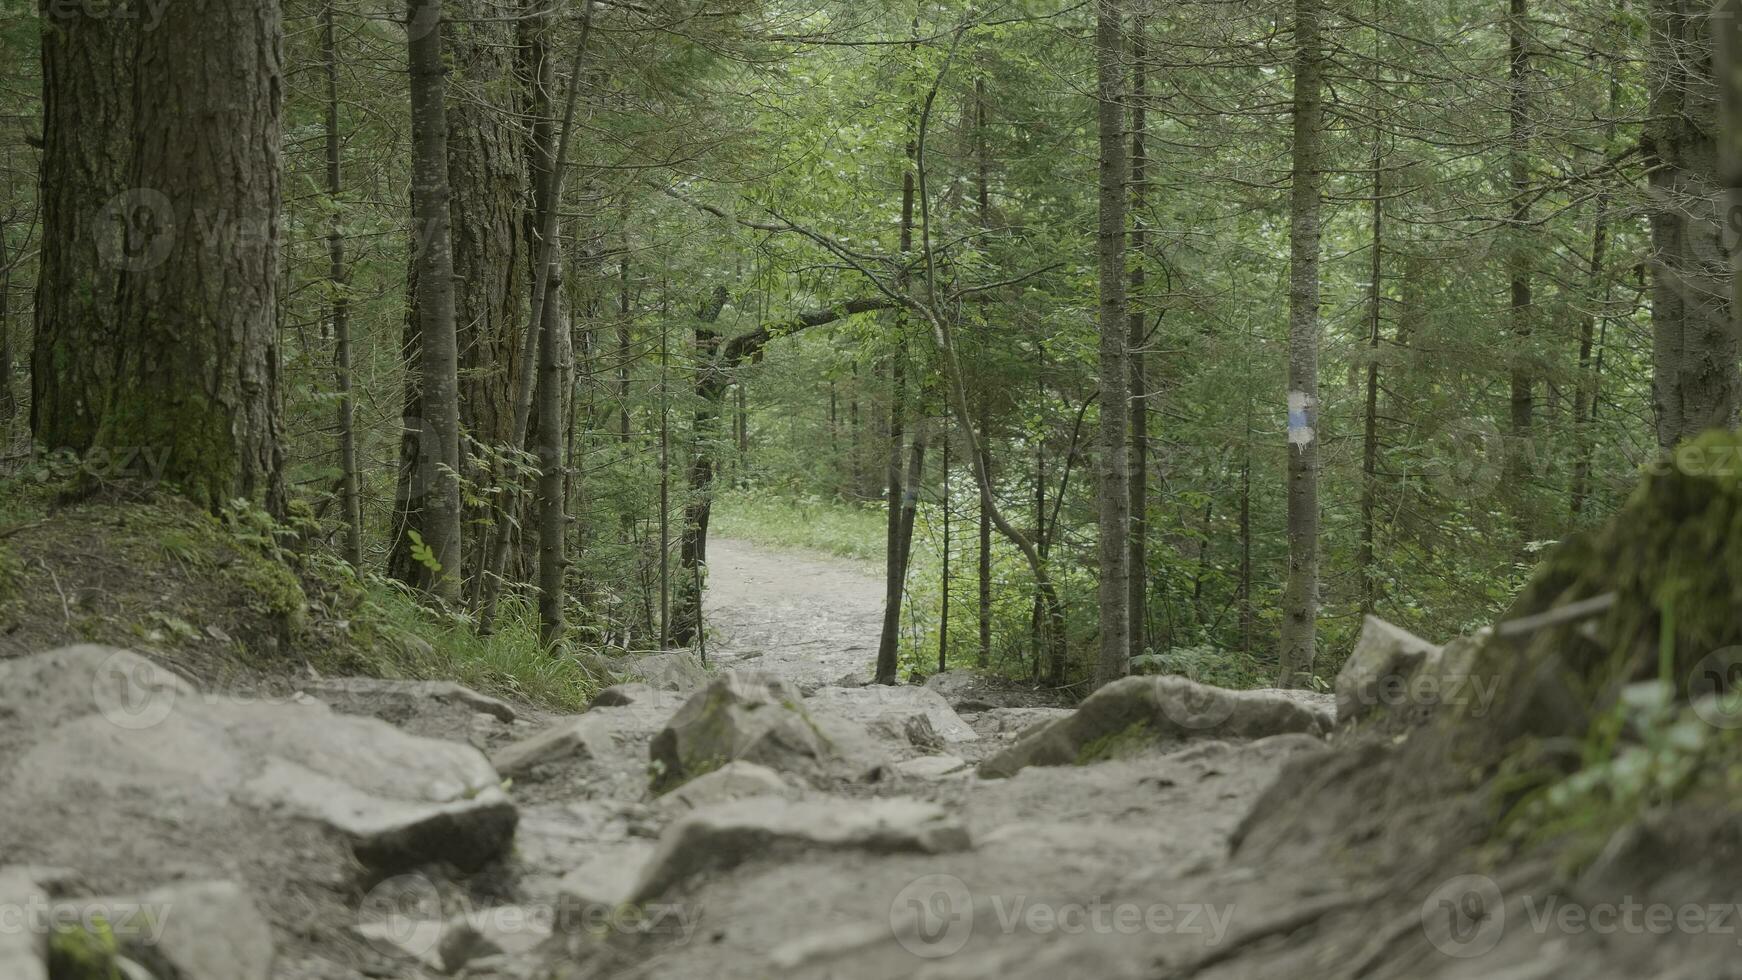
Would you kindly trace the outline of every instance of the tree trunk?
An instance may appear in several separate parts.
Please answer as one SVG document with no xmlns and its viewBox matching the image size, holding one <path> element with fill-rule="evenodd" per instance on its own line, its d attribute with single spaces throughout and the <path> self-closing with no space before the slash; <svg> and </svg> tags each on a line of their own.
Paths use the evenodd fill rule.
<svg viewBox="0 0 1742 980">
<path fill-rule="evenodd" d="M 1279 687 L 1299 686 L 1312 672 L 1315 657 L 1319 583 L 1318 532 L 1318 348 L 1319 338 L 1320 166 L 1321 97 L 1320 0 L 1295 0 L 1295 61 L 1293 105 L 1292 189 L 1290 207 L 1290 254 L 1288 393 L 1287 534 L 1289 549 L 1288 578 L 1283 600 L 1279 650 Z"/>
<path fill-rule="evenodd" d="M 592 25 L 593 0 L 584 0 L 559 131 L 548 111 L 535 111 L 528 155 L 534 194 L 529 245 L 532 267 L 529 329 L 522 334 L 507 445 L 515 452 L 525 448 L 537 384 L 534 374 L 545 306 L 556 293 L 558 221 L 567 158 Z M 503 520 L 494 528 L 483 551 L 483 566 L 478 579 L 480 632 L 491 632 L 512 535 L 511 521 Z M 528 19 L 523 43 L 528 61 L 535 109 L 555 105 L 550 97 L 554 84 L 543 14 Z M 496 488 L 500 513 L 512 515 L 521 480 L 506 479 Z"/>
<path fill-rule="evenodd" d="M 1379 440 L 1378 428 L 1379 376 L 1383 322 L 1384 224 L 1383 171 L 1384 161 L 1382 129 L 1376 120 L 1372 137 L 1371 230 L 1371 251 L 1369 271 L 1367 356 L 1362 455 L 1362 488 L 1360 502 L 1360 536 L 1357 562 L 1361 579 L 1361 611 L 1370 615 L 1376 607 L 1378 588 L 1375 547 Z M 1375 94 L 1382 91 L 1376 80 Z"/>
<path fill-rule="evenodd" d="M 1144 213 L 1147 200 L 1146 96 L 1147 16 L 1141 9 L 1134 17 L 1132 53 L 1131 138 L 1132 265 L 1130 275 L 1127 350 L 1130 374 L 1130 427 L 1129 504 L 1131 516 L 1129 538 L 1128 583 L 1129 647 L 1134 656 L 1147 652 L 1146 623 L 1148 583 L 1148 519 L 1149 387 L 1147 375 L 1144 294 L 1146 284 L 1145 253 L 1148 244 Z"/>
<path fill-rule="evenodd" d="M 900 612 L 904 592 L 907 566 L 907 540 L 904 534 L 904 516 L 909 490 L 904 491 L 905 482 L 920 483 L 923 471 L 916 468 L 905 479 L 902 470 L 907 363 L 909 352 L 907 320 L 903 312 L 896 314 L 897 339 L 890 361 L 891 399 L 889 420 L 886 569 L 886 605 L 874 675 L 875 683 L 895 684 L 897 680 Z M 912 165 L 918 148 L 910 138 L 907 148 L 908 167 L 904 169 L 902 185 L 899 250 L 905 261 L 913 249 L 916 184 Z M 915 460 L 923 461 L 923 418 L 915 427 L 914 443 Z M 906 277 L 903 273 L 901 287 L 905 289 Z"/>
<path fill-rule="evenodd" d="M 93 448 L 163 447 L 168 453 L 161 476 L 184 494 L 215 511 L 238 497 L 261 501 L 280 513 L 284 502 L 276 351 L 282 68 L 278 55 L 283 31 L 276 2 L 245 6 L 192 1 L 166 7 L 161 24 L 141 37 L 134 81 L 144 96 L 135 102 L 131 169 L 133 205 L 153 210 L 160 224 L 129 228 L 127 255 L 145 259 L 122 266 L 115 334 L 116 373 L 103 406 Z"/>
<path fill-rule="evenodd" d="M 460 426 L 458 400 L 458 358 L 453 258 L 451 250 L 442 16 L 442 0 L 410 0 L 408 39 L 411 86 L 412 198 L 416 275 L 413 305 L 419 343 L 422 405 L 422 471 L 431 490 L 424 498 L 422 517 L 433 594 L 450 601 L 459 599 L 463 526 L 460 487 Z"/>
<path fill-rule="evenodd" d="M 952 512 L 950 494 L 950 443 L 946 429 L 940 441 L 942 451 L 940 496 L 942 504 L 942 532 L 939 642 L 938 673 L 947 671 L 949 643 L 951 586 Z"/>
<path fill-rule="evenodd" d="M 516 25 L 505 18 L 514 8 L 488 0 L 462 0 L 443 28 L 449 66 L 447 166 L 451 192 L 450 213 L 456 293 L 456 330 L 459 364 L 459 408 L 466 479 L 480 486 L 498 485 L 503 467 L 502 452 L 519 449 L 510 445 L 515 384 L 527 326 L 530 241 L 524 236 L 526 216 L 522 191 L 527 179 L 529 149 L 520 112 L 530 114 L 534 131 L 551 127 L 547 85 L 536 84 L 538 64 L 519 66 L 527 82 L 510 88 L 503 83 L 517 74 L 516 51 L 531 52 L 536 45 L 516 45 Z M 480 534 L 465 558 L 472 595 L 477 595 L 484 558 L 485 535 Z M 489 504 L 467 508 L 468 525 L 498 526 L 505 517 Z M 526 34 L 541 39 L 548 31 L 549 17 L 534 17 L 521 23 Z M 535 56 L 540 63 L 549 59 L 541 43 Z"/>
<path fill-rule="evenodd" d="M 978 504 L 978 649 L 977 666 L 984 668 L 990 666 L 992 647 L 992 524 L 989 501 L 983 496 Z M 989 174 L 990 169 L 987 136 L 987 104 L 984 76 L 976 78 L 974 90 L 977 221 L 982 230 L 991 230 Z M 990 453 L 991 427 L 990 410 L 990 382 L 982 378 L 979 395 L 979 425 L 986 443 L 982 450 L 981 467 L 991 473 Z"/>
<path fill-rule="evenodd" d="M 327 0 L 321 11 L 322 47 L 326 86 L 325 136 L 327 191 L 333 211 L 328 235 L 329 281 L 333 295 L 331 321 L 336 347 L 336 384 L 339 398 L 338 413 L 340 464 L 340 495 L 345 527 L 345 558 L 356 569 L 361 569 L 363 559 L 361 506 L 352 385 L 352 349 L 349 316 L 348 275 L 340 198 L 342 190 L 341 147 L 337 77 L 337 55 L 333 0 Z"/>
<path fill-rule="evenodd" d="M 131 18 L 75 12 L 72 16 L 41 17 L 43 144 L 39 165 L 40 251 L 34 303 L 31 422 L 35 442 L 49 450 L 83 453 L 93 446 L 107 389 L 113 380 L 117 343 L 117 288 L 124 269 L 143 269 L 162 261 L 171 240 L 162 226 L 172 217 L 159 192 L 128 191 L 134 106 L 133 83 L 140 32 Z"/>
<path fill-rule="evenodd" d="M 717 472 L 715 452 L 729 379 L 729 368 L 721 363 L 722 341 L 715 327 L 728 300 L 728 291 L 720 285 L 696 313 L 695 341 L 698 367 L 695 388 L 698 404 L 693 416 L 691 434 L 693 443 L 687 477 L 688 490 L 680 541 L 680 561 L 677 600 L 671 614 L 671 642 L 686 647 L 700 638 L 699 611 L 701 596 L 696 583 L 701 582 L 707 559 L 707 538 L 711 515 L 712 496 Z"/>
<path fill-rule="evenodd" d="M 1593 308 L 1582 318 L 1578 354 L 1578 375 L 1575 393 L 1574 420 L 1575 456 L 1570 494 L 1570 511 L 1575 518 L 1583 513 L 1589 493 L 1591 467 L 1595 436 L 1593 426 L 1600 389 L 1600 354 L 1593 358 L 1598 322 L 1607 326 L 1611 284 L 1606 268 L 1611 199 L 1610 182 L 1606 177 L 1596 196 L 1588 277 L 1588 295 Z M 1615 137 L 1621 97 L 1619 57 L 1611 57 L 1609 67 L 1608 106 L 1604 129 L 1604 146 L 1610 145 Z M 1625 0 L 1616 0 L 1617 16 L 1624 11 Z"/>
<path fill-rule="evenodd" d="M 1510 324 L 1513 342 L 1510 357 L 1510 422 L 1504 462 L 1506 485 L 1515 498 L 1514 509 L 1524 523 L 1524 534 L 1532 534 L 1526 512 L 1525 484 L 1528 477 L 1534 410 L 1530 344 L 1533 317 L 1532 276 L 1534 237 L 1527 232 L 1531 218 L 1531 186 L 1528 155 L 1531 141 L 1529 93 L 1531 72 L 1528 30 L 1528 0 L 1508 0 L 1508 169 L 1512 197 L 1507 242 L 1507 263 L 1510 280 Z"/>
<path fill-rule="evenodd" d="M 1130 409 L 1130 370 L 1126 350 L 1129 327 L 1126 314 L 1125 223 L 1127 152 L 1124 142 L 1122 12 L 1119 0 L 1098 0 L 1096 29 L 1099 204 L 1097 245 L 1099 272 L 1099 390 L 1101 399 L 1098 482 L 1098 597 L 1099 651 L 1094 684 L 1101 686 L 1125 676 L 1129 669 L 1130 645 L 1129 595 L 1131 499 L 1127 422 Z"/>
<path fill-rule="evenodd" d="M 1731 215 L 1742 214 L 1742 0 L 1717 0 L 1714 15 L 1714 41 L 1719 110 L 1717 156 L 1720 186 L 1725 196 L 1726 212 Z M 1730 307 L 1732 336 L 1742 335 L 1742 275 L 1738 275 L 1738 265 L 1742 263 L 1742 249 L 1737 249 L 1731 256 L 1731 283 Z"/>
<path fill-rule="evenodd" d="M 1650 0 L 1650 118 L 1644 139 L 1650 175 L 1653 291 L 1652 296 L 1654 403 L 1658 443 L 1666 449 L 1710 427 L 1734 427 L 1739 400 L 1738 349 L 1729 307 L 1732 284 L 1729 255 L 1723 239 L 1723 195 L 1718 184 L 1717 146 L 1712 135 L 1717 109 L 1712 71 L 1712 43 L 1704 4 L 1689 12 L 1687 0 Z"/>
<path fill-rule="evenodd" d="M 561 291 L 554 285 L 542 311 L 544 322 L 540 331 L 536 447 L 539 474 L 536 487 L 536 502 L 538 533 L 538 581 L 541 642 L 549 649 L 561 639 L 564 631 L 567 521 L 566 516 L 566 483 L 562 449 L 565 383 L 565 332 L 561 312 Z"/>
</svg>

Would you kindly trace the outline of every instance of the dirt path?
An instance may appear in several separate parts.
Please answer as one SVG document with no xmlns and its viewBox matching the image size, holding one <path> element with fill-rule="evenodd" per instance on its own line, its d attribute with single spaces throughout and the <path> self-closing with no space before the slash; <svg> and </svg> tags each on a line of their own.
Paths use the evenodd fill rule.
<svg viewBox="0 0 1742 980">
<path fill-rule="evenodd" d="M 803 687 L 833 683 L 849 674 L 868 679 L 872 671 L 883 610 L 883 584 L 869 564 L 806 552 L 772 548 L 741 540 L 715 539 L 709 542 L 709 578 L 706 613 L 710 624 L 710 659 L 721 668 L 746 667 L 779 673 Z"/>
</svg>

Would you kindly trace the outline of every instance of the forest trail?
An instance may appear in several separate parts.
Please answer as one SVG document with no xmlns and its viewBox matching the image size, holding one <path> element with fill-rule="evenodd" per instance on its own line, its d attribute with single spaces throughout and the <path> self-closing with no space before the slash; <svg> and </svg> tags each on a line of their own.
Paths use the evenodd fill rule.
<svg viewBox="0 0 1742 980">
<path fill-rule="evenodd" d="M 849 675 L 869 678 L 882 616 L 883 584 L 867 563 L 796 550 L 773 548 L 738 539 L 710 539 L 705 614 L 709 626 L 710 658 L 721 669 L 742 667 L 775 672 L 804 687 L 831 684 Z"/>
</svg>

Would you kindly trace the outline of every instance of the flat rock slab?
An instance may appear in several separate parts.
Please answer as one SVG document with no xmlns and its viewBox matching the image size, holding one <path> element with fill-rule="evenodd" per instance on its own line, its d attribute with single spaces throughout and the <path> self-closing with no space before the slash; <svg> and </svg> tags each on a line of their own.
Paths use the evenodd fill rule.
<svg viewBox="0 0 1742 980">
<path fill-rule="evenodd" d="M 938 854 L 966 850 L 972 845 L 965 824 L 938 805 L 900 798 L 865 800 L 832 799 L 797 802 L 765 797 L 738 801 L 697 811 L 668 828 L 638 882 L 631 900 L 641 902 L 657 897 L 699 874 L 728 869 L 753 860 L 781 860 L 812 851 L 862 851 L 880 854 Z"/>
<path fill-rule="evenodd" d="M 603 759 L 612 752 L 614 745 L 611 726 L 605 715 L 590 713 L 561 719 L 540 733 L 503 747 L 491 754 L 490 761 L 499 773 L 509 776 L 517 775 L 543 764 L 572 758 Z"/>
<path fill-rule="evenodd" d="M 505 723 L 512 723 L 521 716 L 511 704 L 453 682 L 434 680 L 410 680 L 346 677 L 301 682 L 302 689 L 331 705 L 349 713 L 368 714 L 396 724 L 403 724 L 424 710 L 426 705 L 451 706 L 470 712 L 488 714 Z"/>
<path fill-rule="evenodd" d="M 1071 715 L 1074 710 L 1065 708 L 1027 707 L 998 707 L 971 714 L 969 724 L 984 738 L 1013 739 L 1030 730 Z"/>
<path fill-rule="evenodd" d="M 894 765 L 895 771 L 906 776 L 922 779 L 940 779 L 956 774 L 967 774 L 967 762 L 959 757 L 947 755 L 921 756 Z"/>
<path fill-rule="evenodd" d="M 709 672 L 694 653 L 685 651 L 649 655 L 616 669 L 624 681 L 641 683 L 655 690 L 684 694 L 691 694 L 707 686 L 711 679 Z"/>
<path fill-rule="evenodd" d="M 980 775 L 991 778 L 1009 776 L 1027 766 L 1080 764 L 1147 749 L 1160 744 L 1206 738 L 1249 740 L 1290 733 L 1324 736 L 1333 722 L 1327 709 L 1269 691 L 1233 691 L 1197 683 L 1177 677 L 1129 677 L 1102 687 L 1068 716 L 1023 734 L 1016 744 L 981 764 Z"/>
<path fill-rule="evenodd" d="M 202 693 L 151 661 L 127 651 L 86 645 L 0 663 L 0 741 L 19 750 L 0 775 L 0 821 L 70 817 L 59 833 L 97 838 L 84 843 L 93 859 L 102 860 L 104 840 L 113 837 L 117 860 L 131 844 L 127 826 L 101 827 L 102 821 L 124 822 L 132 811 L 184 827 L 256 838 L 270 837 L 274 820 L 312 820 L 339 834 L 364 864 L 386 871 L 435 860 L 476 867 L 507 850 L 517 818 L 513 806 L 500 791 L 500 777 L 480 753 L 467 745 L 413 736 L 376 719 L 339 714 L 309 699 L 270 703 Z M 216 844 L 195 834 L 187 835 L 181 846 L 196 851 Z"/>
<path fill-rule="evenodd" d="M 822 687 L 807 698 L 807 707 L 815 713 L 837 715 L 865 725 L 905 720 L 923 716 L 937 734 L 948 742 L 976 741 L 980 736 L 950 705 L 939 693 L 924 687 L 873 684 L 860 687 Z"/>
<path fill-rule="evenodd" d="M 735 761 L 690 781 L 660 797 L 658 804 L 661 811 L 674 816 L 680 816 L 694 810 L 739 799 L 758 796 L 780 796 L 790 794 L 794 789 L 778 772 L 751 762 Z"/>
</svg>

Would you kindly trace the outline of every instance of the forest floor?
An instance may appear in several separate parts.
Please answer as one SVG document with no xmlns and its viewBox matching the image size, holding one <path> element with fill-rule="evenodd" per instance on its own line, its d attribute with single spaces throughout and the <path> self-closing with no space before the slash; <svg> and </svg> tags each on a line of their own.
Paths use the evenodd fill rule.
<svg viewBox="0 0 1742 980">
<path fill-rule="evenodd" d="M 1435 886 L 1477 878 L 1515 898 L 1550 874 L 1529 863 L 1504 874 L 1457 856 L 1452 807 L 1393 821 L 1386 807 L 1432 804 L 1380 767 L 1405 736 L 1342 742 L 1328 696 L 1301 692 L 1230 692 L 1174 678 L 1127 678 L 1074 708 L 1039 705 L 1052 695 L 963 670 L 896 687 L 864 685 L 882 611 L 878 570 L 860 563 L 724 539 L 714 544 L 708 606 L 716 630 L 708 666 L 682 651 L 616 664 L 617 683 L 576 714 L 485 696 L 447 682 L 327 676 L 307 662 L 269 686 L 230 684 L 168 656 L 147 660 L 106 647 L 0 655 L 0 911 L 43 903 L 107 917 L 144 906 L 149 932 L 96 929 L 98 952 L 143 963 L 155 980 L 415 980 L 450 975 L 480 980 L 882 978 L 1597 976 L 1607 950 L 1568 946 L 1570 936 L 1476 917 L 1447 933 L 1437 919 L 1466 898 Z M 0 976 L 73 980 L 112 976 L 73 967 L 85 933 L 0 931 Z M 85 600 L 61 568 L 12 634 L 35 637 L 33 622 L 97 622 L 124 582 L 113 574 Z M 17 588 L 60 566 L 33 557 Z M 183 630 L 145 614 L 147 638 Z M 168 602 L 174 576 L 150 580 Z"/>
</svg>

